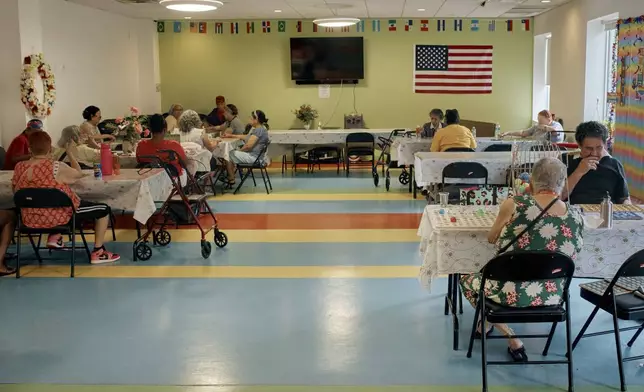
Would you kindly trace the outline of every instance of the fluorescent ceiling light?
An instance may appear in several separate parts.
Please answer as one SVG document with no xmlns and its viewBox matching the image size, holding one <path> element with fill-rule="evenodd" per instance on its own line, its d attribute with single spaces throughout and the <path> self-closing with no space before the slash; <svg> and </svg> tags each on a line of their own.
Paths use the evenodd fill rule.
<svg viewBox="0 0 644 392">
<path fill-rule="evenodd" d="M 354 18 L 347 18 L 340 17 L 336 18 L 317 19 L 312 22 L 318 26 L 327 27 L 345 27 L 355 25 L 360 22 L 360 19 Z"/>
<path fill-rule="evenodd" d="M 277 9 L 273 11 L 276 13 L 280 13 L 283 11 L 281 9 Z"/>
<path fill-rule="evenodd" d="M 427 10 L 423 8 L 419 8 L 418 10 L 419 12 L 423 12 Z"/>
<path fill-rule="evenodd" d="M 171 10 L 186 12 L 200 12 L 216 10 L 218 7 L 223 6 L 223 2 L 216 0 L 160 0 L 158 4 L 162 5 Z"/>
<path fill-rule="evenodd" d="M 549 3 L 552 1 L 550 0 L 541 0 L 541 3 Z"/>
</svg>

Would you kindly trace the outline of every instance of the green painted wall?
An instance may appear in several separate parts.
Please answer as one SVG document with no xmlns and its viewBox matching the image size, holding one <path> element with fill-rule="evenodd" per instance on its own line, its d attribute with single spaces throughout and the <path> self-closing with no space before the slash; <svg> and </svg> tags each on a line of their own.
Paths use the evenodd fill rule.
<svg viewBox="0 0 644 392">
<path fill-rule="evenodd" d="M 312 23 L 304 20 L 302 33 L 296 32 L 296 21 L 287 21 L 286 32 L 277 32 L 278 20 L 272 20 L 272 33 L 262 33 L 261 21 L 255 21 L 255 34 L 246 34 L 246 21 L 239 21 L 239 35 L 230 35 L 230 21 L 223 22 L 223 34 L 215 34 L 215 22 L 207 22 L 207 34 L 191 33 L 187 21 L 182 22 L 182 33 L 173 33 L 173 21 L 165 21 L 165 32 L 159 34 L 159 43 L 162 102 L 164 108 L 180 102 L 184 107 L 207 113 L 213 108 L 215 95 L 224 95 L 228 102 L 237 105 L 244 119 L 252 110 L 261 109 L 267 113 L 272 129 L 285 129 L 301 126 L 294 118 L 291 110 L 306 102 L 320 111 L 320 121 L 339 128 L 343 123 L 343 115 L 355 112 L 362 113 L 369 128 L 415 127 L 425 121 L 431 108 L 458 108 L 463 119 L 501 123 L 503 130 L 519 129 L 528 125 L 531 118 L 533 33 L 521 31 L 519 20 L 514 22 L 515 31 L 507 33 L 504 21 L 496 20 L 496 32 L 488 32 L 488 20 L 480 20 L 480 32 L 471 32 L 469 20 L 464 20 L 462 32 L 453 31 L 453 21 L 446 20 L 447 32 L 436 32 L 436 20 L 429 20 L 430 32 L 420 32 L 420 20 L 414 20 L 413 31 L 404 31 L 404 20 L 398 20 L 396 32 L 387 31 L 387 20 L 381 20 L 381 32 L 371 32 L 371 20 L 365 21 L 365 33 L 357 33 L 355 25 L 350 32 L 312 32 Z M 494 46 L 493 94 L 488 95 L 443 95 L 415 94 L 412 89 L 413 54 L 414 44 L 477 44 Z M 365 49 L 365 79 L 356 86 L 332 86 L 330 99 L 319 99 L 317 86 L 297 86 L 290 78 L 289 37 L 352 36 L 364 35 Z"/>
</svg>

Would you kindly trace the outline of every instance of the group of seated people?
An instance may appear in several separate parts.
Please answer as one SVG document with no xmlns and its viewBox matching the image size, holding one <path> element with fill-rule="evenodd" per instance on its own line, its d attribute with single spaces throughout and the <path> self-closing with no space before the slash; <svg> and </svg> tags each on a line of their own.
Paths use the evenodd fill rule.
<svg viewBox="0 0 644 392">
<path fill-rule="evenodd" d="M 477 148 L 476 140 L 470 129 L 460 125 L 460 116 L 457 109 L 449 109 L 444 112 L 440 109 L 435 108 L 430 111 L 429 116 L 430 121 L 426 123 L 421 127 L 416 130 L 418 136 L 425 138 L 432 138 L 430 152 L 461 151 L 473 151 Z M 544 140 L 556 143 L 564 142 L 564 130 L 560 121 L 555 121 L 555 115 L 546 110 L 542 110 L 538 115 L 538 119 L 537 124 L 527 129 L 522 131 L 502 133 L 500 137 L 512 136 L 517 137 L 530 138 L 538 140 Z"/>
<path fill-rule="evenodd" d="M 84 122 L 81 126 L 73 125 L 65 127 L 58 142 L 54 145 L 48 133 L 43 130 L 43 122 L 37 119 L 30 120 L 25 128 L 12 142 L 6 152 L 3 170 L 13 170 L 12 187 L 14 192 L 27 188 L 51 188 L 60 190 L 69 197 L 76 211 L 76 220 L 80 224 L 90 221 L 95 221 L 95 241 L 90 261 L 93 265 L 117 261 L 120 256 L 105 249 L 103 239 L 108 227 L 110 210 L 109 206 L 81 200 L 70 186 L 91 173 L 83 172 L 81 161 L 90 164 L 100 161 L 99 143 L 116 140 L 114 135 L 102 135 L 97 129 L 102 117 L 99 107 L 91 106 L 83 111 Z M 244 145 L 230 152 L 227 168 L 228 185 L 232 186 L 235 182 L 235 164 L 253 164 L 268 144 L 268 119 L 262 110 L 252 111 L 249 121 L 250 131 L 246 133 L 246 128 L 238 116 L 237 108 L 233 105 L 227 105 L 218 99 L 218 108 L 209 116 L 214 123 L 221 108 L 223 121 L 216 125 L 202 122 L 200 116 L 193 110 L 185 110 L 179 105 L 173 105 L 168 115 L 155 114 L 148 117 L 148 124 L 152 138 L 142 140 L 138 143 L 136 152 L 138 161 L 145 163 L 147 157 L 154 155 L 163 160 L 169 157 L 161 150 L 173 150 L 185 162 L 188 158 L 181 143 L 193 143 L 212 151 L 220 141 L 209 137 L 209 133 L 220 132 L 223 137 L 242 140 Z M 21 212 L 22 223 L 31 228 L 50 228 L 67 224 L 73 215 L 71 209 L 26 209 Z M 6 264 L 6 252 L 14 234 L 17 215 L 16 210 L 0 210 L 0 277 L 16 272 Z M 51 234 L 46 242 L 48 249 L 59 249 L 65 246 L 63 237 L 59 234 Z M 168 128 L 174 118 L 177 124 L 172 129 L 178 129 L 180 142 L 167 139 Z M 176 166 L 178 174 L 182 174 L 182 167 L 176 162 L 171 162 Z"/>
</svg>

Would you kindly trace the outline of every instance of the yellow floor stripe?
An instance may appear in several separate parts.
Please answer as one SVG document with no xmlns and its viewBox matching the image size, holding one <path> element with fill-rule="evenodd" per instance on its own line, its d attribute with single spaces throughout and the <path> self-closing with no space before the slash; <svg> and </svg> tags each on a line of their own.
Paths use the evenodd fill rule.
<svg viewBox="0 0 644 392">
<path fill-rule="evenodd" d="M 210 198 L 211 201 L 215 202 L 215 208 L 217 201 L 339 201 L 345 201 L 358 200 L 362 201 L 375 200 L 413 200 L 410 194 L 406 192 L 390 192 L 388 193 L 383 192 L 379 193 L 353 193 L 331 194 L 281 193 L 274 193 L 268 194 L 264 193 L 250 194 L 242 194 L 234 195 L 229 193 Z"/>
<path fill-rule="evenodd" d="M 271 267 L 261 266 L 146 266 L 142 264 L 137 266 L 122 266 L 118 265 L 102 266 L 76 266 L 76 277 L 81 278 L 221 278 L 278 279 L 317 278 L 417 278 L 419 270 L 419 266 L 275 266 Z M 44 278 L 59 278 L 69 277 L 70 268 L 67 264 L 59 266 L 26 266 L 22 268 L 21 273 L 23 277 Z"/>
<path fill-rule="evenodd" d="M 224 230 L 228 237 L 230 242 L 237 243 L 259 242 L 278 243 L 292 243 L 311 242 L 315 243 L 326 242 L 339 242 L 343 243 L 352 242 L 368 243 L 373 242 L 418 242 L 417 229 L 392 229 L 382 230 L 357 229 L 345 230 L 334 229 L 332 230 Z M 170 230 L 173 242 L 199 242 L 202 238 L 198 229 L 181 229 L 179 230 Z M 117 230 L 117 242 L 133 242 L 136 237 L 136 230 Z M 212 232 L 206 238 L 212 242 Z"/>
</svg>

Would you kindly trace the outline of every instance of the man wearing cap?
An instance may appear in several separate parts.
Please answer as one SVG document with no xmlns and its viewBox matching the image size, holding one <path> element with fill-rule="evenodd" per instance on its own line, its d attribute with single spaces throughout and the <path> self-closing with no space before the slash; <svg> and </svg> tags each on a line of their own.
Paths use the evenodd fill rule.
<svg viewBox="0 0 644 392">
<path fill-rule="evenodd" d="M 21 134 L 14 138 L 6 152 L 3 170 L 13 170 L 18 162 L 29 160 L 31 156 L 29 148 L 28 135 L 36 131 L 41 131 L 43 127 L 43 122 L 37 119 L 33 119 L 28 122 L 25 130 Z"/>
<path fill-rule="evenodd" d="M 223 125 L 226 121 L 225 117 L 226 101 L 224 96 L 217 96 L 215 100 L 216 102 L 216 106 L 210 113 L 206 118 L 206 120 L 211 127 Z"/>
</svg>

